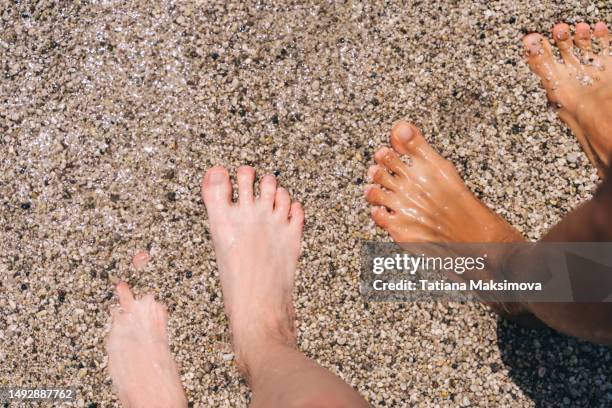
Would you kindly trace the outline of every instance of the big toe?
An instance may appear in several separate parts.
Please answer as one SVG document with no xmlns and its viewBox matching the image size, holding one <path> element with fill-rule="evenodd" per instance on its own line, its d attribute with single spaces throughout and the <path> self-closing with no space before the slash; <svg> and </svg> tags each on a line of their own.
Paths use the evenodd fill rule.
<svg viewBox="0 0 612 408">
<path fill-rule="evenodd" d="M 428 158 L 435 152 L 431 146 L 427 142 L 417 127 L 412 124 L 405 121 L 398 121 L 393 127 L 391 134 L 391 143 L 393 147 L 397 152 L 405 155 L 409 155 L 413 157 L 419 157 Z"/>
<path fill-rule="evenodd" d="M 532 71 L 542 78 L 546 78 L 553 73 L 551 71 L 555 63 L 552 52 L 551 46 L 548 40 L 538 33 L 533 33 L 524 37 L 523 41 L 528 63 Z"/>
<path fill-rule="evenodd" d="M 220 208 L 228 207 L 231 203 L 232 195 L 232 188 L 228 173 L 225 168 L 216 166 L 207 171 L 202 181 L 201 190 L 203 200 L 209 212 L 213 212 Z"/>
<path fill-rule="evenodd" d="M 525 49 L 527 60 L 531 70 L 541 79 L 542 84 L 547 92 L 548 98 L 550 101 L 555 103 L 560 102 L 556 91 L 561 81 L 560 69 L 560 64 L 556 63 L 553 56 L 551 46 L 548 40 L 543 37 L 540 34 L 534 33 L 526 36 L 523 41 Z"/>
</svg>

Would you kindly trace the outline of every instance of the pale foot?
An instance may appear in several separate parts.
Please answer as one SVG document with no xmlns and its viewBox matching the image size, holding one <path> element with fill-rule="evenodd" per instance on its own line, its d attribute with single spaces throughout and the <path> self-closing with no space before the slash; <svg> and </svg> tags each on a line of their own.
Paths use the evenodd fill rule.
<svg viewBox="0 0 612 408">
<path fill-rule="evenodd" d="M 265 349 L 264 343 L 277 342 L 295 348 L 294 311 L 292 301 L 292 293 L 296 268 L 300 250 L 304 213 L 300 203 L 292 203 L 288 191 L 281 187 L 277 187 L 276 179 L 270 175 L 264 176 L 260 184 L 260 195 L 255 199 L 253 192 L 255 170 L 251 167 L 242 167 L 237 171 L 238 191 L 238 203 L 232 203 L 232 188 L 228 173 L 224 168 L 216 167 L 208 170 L 202 182 L 202 196 L 206 206 L 218 265 L 226 312 L 229 317 L 234 349 L 239 367 L 247 377 L 251 360 L 254 349 Z"/>
<path fill-rule="evenodd" d="M 595 25 L 592 33 L 588 24 L 582 23 L 576 25 L 573 39 L 568 24 L 560 23 L 553 28 L 553 38 L 560 52 L 563 61 L 556 61 L 552 53 L 551 43 L 541 35 L 536 33 L 527 35 L 524 39 L 527 60 L 532 71 L 539 76 L 546 91 L 548 99 L 556 108 L 560 117 L 572 130 L 590 160 L 602 177 L 612 151 L 612 77 L 612 60 L 609 49 L 610 43 L 609 31 L 604 23 L 600 22 Z M 595 37 L 600 52 L 594 52 L 591 38 Z"/>
<path fill-rule="evenodd" d="M 458 242 L 473 243 L 496 242 L 511 242 L 525 240 L 520 233 L 476 198 L 463 182 L 452 164 L 440 156 L 425 140 L 416 127 L 401 120 L 393 128 L 391 138 L 393 149 L 385 147 L 379 149 L 374 156 L 377 163 L 369 168 L 368 176 L 377 185 L 367 185 L 365 191 L 366 199 L 373 205 L 372 218 L 378 225 L 386 230 L 397 243 L 420 242 Z M 401 160 L 399 154 L 408 156 L 412 163 L 408 165 Z"/>
<path fill-rule="evenodd" d="M 154 300 L 153 295 L 149 294 L 139 299 L 135 299 L 126 283 L 120 282 L 117 286 L 117 293 L 120 303 L 120 308 L 116 307 L 111 310 L 113 322 L 106 344 L 109 372 L 123 407 L 140 408 L 163 408 L 186 407 L 187 401 L 181 382 L 178 369 L 170 350 L 167 331 L 167 314 L 165 308 Z"/>
</svg>

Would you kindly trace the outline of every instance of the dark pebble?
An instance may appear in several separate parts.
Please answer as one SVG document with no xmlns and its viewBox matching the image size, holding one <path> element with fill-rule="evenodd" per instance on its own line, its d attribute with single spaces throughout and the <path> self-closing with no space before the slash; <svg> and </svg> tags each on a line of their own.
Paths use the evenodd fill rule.
<svg viewBox="0 0 612 408">
<path fill-rule="evenodd" d="M 273 174 L 274 174 L 275 177 L 277 177 L 281 174 L 280 170 L 275 170 Z"/>
<path fill-rule="evenodd" d="M 512 126 L 512 133 L 516 134 L 520 133 L 524 130 L 522 126 L 516 124 Z"/>
<path fill-rule="evenodd" d="M 273 124 L 278 125 L 279 123 L 279 118 L 277 114 L 274 114 L 271 119 L 271 121 Z"/>
<path fill-rule="evenodd" d="M 27 283 L 22 283 L 20 287 L 22 291 L 23 291 L 27 290 L 29 286 L 28 285 Z"/>
<path fill-rule="evenodd" d="M 174 178 L 175 176 L 175 172 L 172 170 L 167 170 L 162 176 L 163 179 L 170 180 Z"/>
<path fill-rule="evenodd" d="M 361 185 L 363 182 L 363 178 L 359 177 L 356 180 L 356 184 L 359 185 Z"/>
<path fill-rule="evenodd" d="M 517 20 L 515 16 L 513 16 L 507 21 L 511 24 L 512 24 L 516 23 L 516 19 Z"/>
<path fill-rule="evenodd" d="M 192 278 L 193 274 L 192 275 L 192 271 L 189 270 L 185 272 L 186 279 L 187 278 Z"/>
<path fill-rule="evenodd" d="M 166 195 L 166 197 L 168 200 L 173 202 L 176 201 L 176 193 L 174 192 L 168 192 Z"/>
<path fill-rule="evenodd" d="M 27 202 L 20 204 L 21 209 L 26 210 L 30 209 L 31 207 L 31 203 Z"/>
<path fill-rule="evenodd" d="M 88 406 L 88 408 L 98 408 L 98 404 L 96 403 L 90 403 Z"/>
<path fill-rule="evenodd" d="M 217 60 L 219 58 L 219 54 L 217 52 L 213 52 L 212 54 L 211 52 L 211 57 L 213 60 Z"/>
<path fill-rule="evenodd" d="M 58 289 L 58 299 L 62 304 L 65 300 L 66 292 L 64 290 L 60 289 L 59 291 Z"/>
</svg>

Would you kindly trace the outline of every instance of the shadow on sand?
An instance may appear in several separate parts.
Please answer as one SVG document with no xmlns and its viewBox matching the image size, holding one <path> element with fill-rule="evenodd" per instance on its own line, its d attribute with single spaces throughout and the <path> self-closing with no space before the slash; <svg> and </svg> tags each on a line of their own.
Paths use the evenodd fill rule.
<svg viewBox="0 0 612 408">
<path fill-rule="evenodd" d="M 499 346 L 503 361 L 510 377 L 534 402 L 536 407 L 612 407 L 612 348 L 593 344 L 564 335 L 549 329 L 526 329 L 504 319 L 499 319 L 497 329 Z"/>
</svg>

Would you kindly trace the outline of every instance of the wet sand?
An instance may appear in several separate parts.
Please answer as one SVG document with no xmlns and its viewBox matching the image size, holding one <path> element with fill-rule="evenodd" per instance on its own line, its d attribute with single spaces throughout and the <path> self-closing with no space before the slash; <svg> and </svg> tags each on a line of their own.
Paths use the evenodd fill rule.
<svg viewBox="0 0 612 408">
<path fill-rule="evenodd" d="M 591 194 L 598 178 L 576 141 L 547 108 L 545 96 L 521 59 L 520 39 L 527 31 L 548 31 L 557 20 L 611 23 L 611 5 L 578 1 L 565 5 L 549 2 L 409 2 L 404 5 L 319 4 L 282 6 L 170 2 L 99 2 L 95 4 L 52 6 L 46 0 L 37 5 L 4 3 L 0 33 L 0 280 L 0 385 L 75 385 L 80 392 L 76 406 L 104 407 L 117 405 L 105 368 L 104 339 L 114 279 L 125 279 L 140 293 L 153 290 L 169 306 L 172 343 L 192 406 L 245 407 L 250 393 L 234 367 L 205 210 L 199 199 L 199 177 L 211 165 L 225 165 L 233 171 L 241 164 L 253 164 L 261 175 L 273 172 L 306 209 L 305 239 L 296 291 L 300 346 L 304 352 L 354 385 L 375 406 L 609 406 L 612 402 L 612 351 L 548 331 L 529 331 L 500 320 L 479 304 L 364 304 L 357 291 L 360 241 L 390 239 L 373 225 L 361 190 L 374 148 L 387 141 L 392 121 L 405 117 L 420 126 L 431 143 L 457 165 L 472 191 L 533 240 Z M 133 254 L 147 248 L 153 257 L 145 270 L 129 269 Z"/>
</svg>

